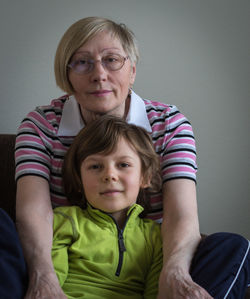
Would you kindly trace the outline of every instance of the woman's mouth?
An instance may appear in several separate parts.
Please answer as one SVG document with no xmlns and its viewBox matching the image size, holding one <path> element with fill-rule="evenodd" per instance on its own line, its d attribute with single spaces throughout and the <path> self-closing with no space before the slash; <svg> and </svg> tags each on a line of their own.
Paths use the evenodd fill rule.
<svg viewBox="0 0 250 299">
<path fill-rule="evenodd" d="M 92 92 L 89 94 L 96 96 L 96 97 L 100 97 L 105 96 L 111 93 L 113 91 L 109 90 L 97 90 Z"/>
</svg>

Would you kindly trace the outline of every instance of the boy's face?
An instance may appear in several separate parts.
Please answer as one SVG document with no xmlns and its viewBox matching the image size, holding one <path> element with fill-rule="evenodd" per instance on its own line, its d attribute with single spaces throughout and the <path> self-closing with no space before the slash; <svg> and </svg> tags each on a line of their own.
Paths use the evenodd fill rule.
<svg viewBox="0 0 250 299">
<path fill-rule="evenodd" d="M 147 185 L 143 183 L 143 179 L 141 173 L 141 162 L 139 156 L 131 146 L 125 139 L 121 138 L 118 143 L 116 148 L 112 153 L 104 155 L 102 154 L 94 154 L 87 157 L 83 162 L 81 166 L 81 174 L 83 187 L 87 201 L 94 207 L 110 214 L 119 222 L 119 218 L 124 218 L 129 207 L 136 202 L 140 187 L 146 187 Z"/>
</svg>

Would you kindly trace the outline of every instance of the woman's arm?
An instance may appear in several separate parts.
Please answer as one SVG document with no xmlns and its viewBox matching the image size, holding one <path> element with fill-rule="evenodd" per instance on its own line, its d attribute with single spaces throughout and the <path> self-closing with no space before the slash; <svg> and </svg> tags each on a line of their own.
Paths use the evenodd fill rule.
<svg viewBox="0 0 250 299">
<path fill-rule="evenodd" d="M 67 298 L 63 293 L 61 289 L 56 275 L 54 271 L 53 264 L 51 258 L 51 251 L 53 235 L 53 214 L 51 206 L 49 187 L 48 182 L 43 178 L 35 176 L 24 176 L 19 179 L 17 183 L 16 214 L 16 222 L 18 231 L 28 268 L 29 276 L 29 287 L 25 299 L 46 298 L 60 299 Z"/>
<path fill-rule="evenodd" d="M 192 180 L 186 179 L 174 179 L 165 183 L 163 187 L 163 205 L 164 213 L 162 227 L 161 226 L 163 243 L 163 266 L 159 281 L 159 293 L 157 299 L 175 298 L 196 299 L 211 299 L 212 297 L 202 288 L 195 283 L 193 281 L 189 273 L 192 258 L 197 246 L 200 242 L 200 238 L 197 207 L 196 196 L 196 189 L 195 184 Z"/>
</svg>

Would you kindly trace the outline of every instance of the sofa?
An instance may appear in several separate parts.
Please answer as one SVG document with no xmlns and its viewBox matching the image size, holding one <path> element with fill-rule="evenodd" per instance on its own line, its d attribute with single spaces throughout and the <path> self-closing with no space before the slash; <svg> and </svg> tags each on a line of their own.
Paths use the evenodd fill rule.
<svg viewBox="0 0 250 299">
<path fill-rule="evenodd" d="M 0 174 L 0 191 L 2 195 L 0 202 L 0 208 L 4 209 L 9 215 L 15 223 L 15 201 L 16 187 L 14 177 L 15 170 L 14 155 L 15 139 L 16 135 L 12 134 L 0 134 L 0 165 L 1 169 Z M 250 299 L 250 287 L 248 287 L 246 294 L 245 299 Z"/>
</svg>

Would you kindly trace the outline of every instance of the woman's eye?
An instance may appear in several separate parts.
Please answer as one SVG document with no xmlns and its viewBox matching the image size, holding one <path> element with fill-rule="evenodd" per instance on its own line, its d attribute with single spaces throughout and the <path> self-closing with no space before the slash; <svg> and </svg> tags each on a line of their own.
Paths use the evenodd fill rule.
<svg viewBox="0 0 250 299">
<path fill-rule="evenodd" d="M 116 62 L 118 61 L 117 57 L 113 56 L 107 56 L 106 58 L 105 56 L 103 60 L 107 63 L 111 63 Z"/>
<path fill-rule="evenodd" d="M 87 60 L 85 59 L 80 59 L 82 60 L 77 60 L 76 63 L 78 65 L 83 65 L 87 64 Z"/>
<path fill-rule="evenodd" d="M 86 57 L 76 57 L 73 61 L 72 63 L 76 66 L 85 65 L 90 64 L 88 63 L 92 60 L 90 58 Z"/>
</svg>

